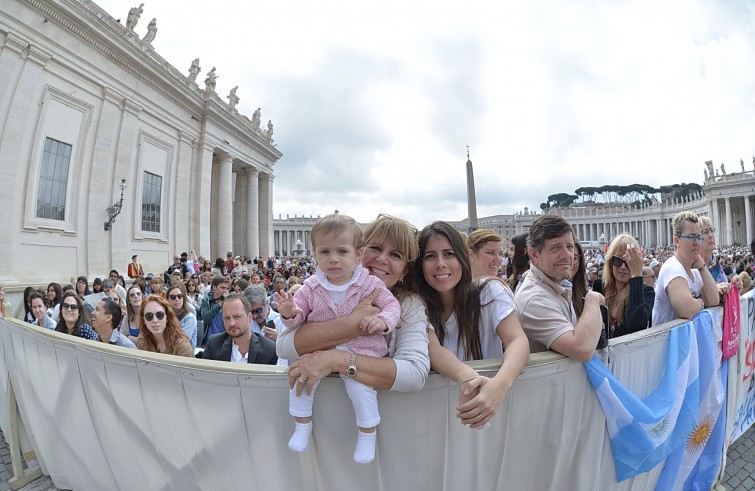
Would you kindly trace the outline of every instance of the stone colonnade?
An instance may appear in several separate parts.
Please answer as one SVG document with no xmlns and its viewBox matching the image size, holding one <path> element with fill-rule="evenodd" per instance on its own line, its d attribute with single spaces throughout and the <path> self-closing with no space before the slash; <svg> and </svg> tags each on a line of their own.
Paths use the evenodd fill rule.
<svg viewBox="0 0 755 491">
<path fill-rule="evenodd" d="M 211 245 L 212 257 L 224 258 L 229 250 L 235 255 L 254 257 L 262 256 L 267 257 L 273 255 L 270 237 L 273 235 L 272 224 L 273 175 L 260 170 L 252 165 L 234 159 L 227 153 L 216 151 L 213 155 L 211 208 L 210 221 Z"/>
</svg>

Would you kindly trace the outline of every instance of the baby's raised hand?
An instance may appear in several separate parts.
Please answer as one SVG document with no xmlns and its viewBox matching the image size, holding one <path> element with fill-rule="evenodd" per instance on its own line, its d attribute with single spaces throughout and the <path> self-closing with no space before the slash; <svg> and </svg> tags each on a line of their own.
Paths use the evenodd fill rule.
<svg viewBox="0 0 755 491">
<path fill-rule="evenodd" d="M 290 319 L 303 312 L 302 310 L 297 307 L 293 299 L 294 295 L 284 291 L 274 293 L 275 302 L 273 300 L 272 305 L 276 307 L 283 318 Z"/>
<path fill-rule="evenodd" d="M 379 333 L 383 333 L 388 331 L 388 326 L 381 318 L 376 315 L 371 315 L 363 318 L 360 324 L 361 329 L 369 334 Z"/>
</svg>

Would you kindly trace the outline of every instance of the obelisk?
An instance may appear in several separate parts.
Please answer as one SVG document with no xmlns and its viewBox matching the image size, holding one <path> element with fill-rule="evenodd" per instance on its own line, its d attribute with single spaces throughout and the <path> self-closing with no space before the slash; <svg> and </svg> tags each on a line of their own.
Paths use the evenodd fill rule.
<svg viewBox="0 0 755 491">
<path fill-rule="evenodd" d="M 471 232 L 477 229 L 478 225 L 477 222 L 476 203 L 474 179 L 473 170 L 473 166 L 469 156 L 469 147 L 467 144 L 467 155 L 468 159 L 466 163 L 467 185 L 468 216 L 468 231 Z"/>
</svg>

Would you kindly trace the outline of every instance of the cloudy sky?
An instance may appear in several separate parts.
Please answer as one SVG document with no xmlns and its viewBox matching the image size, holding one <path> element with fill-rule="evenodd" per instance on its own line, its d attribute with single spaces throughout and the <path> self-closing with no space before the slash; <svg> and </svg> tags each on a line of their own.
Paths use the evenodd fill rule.
<svg viewBox="0 0 755 491">
<path fill-rule="evenodd" d="M 703 183 L 704 160 L 725 163 L 727 172 L 740 171 L 740 158 L 751 171 L 755 146 L 755 3 L 742 1 L 643 1 L 481 2 L 389 0 L 378 2 L 327 0 L 317 2 L 292 0 L 245 3 L 236 1 L 147 0 L 136 32 L 142 36 L 150 19 L 157 17 L 156 51 L 178 69 L 187 71 L 192 59 L 200 57 L 201 81 L 212 66 L 218 68 L 217 93 L 223 98 L 238 84 L 239 110 L 248 116 L 261 105 L 263 122 L 274 120 L 276 143 L 284 155 L 275 168 L 274 214 L 324 215 L 337 209 L 365 223 L 381 212 L 403 217 L 420 227 L 436 219 L 459 220 L 466 217 L 466 144 L 474 162 L 479 216 L 537 209 L 548 195 L 587 186 L 640 183 L 655 186 L 684 182 Z M 143 0 L 96 0 L 97 4 L 124 23 L 128 10 Z"/>
</svg>

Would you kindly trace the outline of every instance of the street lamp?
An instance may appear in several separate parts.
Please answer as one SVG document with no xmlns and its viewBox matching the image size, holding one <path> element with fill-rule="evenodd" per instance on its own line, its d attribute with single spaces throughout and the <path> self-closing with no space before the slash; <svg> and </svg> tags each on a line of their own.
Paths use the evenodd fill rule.
<svg viewBox="0 0 755 491">
<path fill-rule="evenodd" d="M 109 218 L 109 220 L 104 223 L 104 230 L 109 231 L 115 219 L 120 213 L 122 208 L 123 198 L 123 194 L 126 187 L 126 180 L 127 179 L 123 178 L 120 185 L 121 193 L 119 201 L 115 203 L 110 207 L 106 208 L 106 212 Z"/>
</svg>

